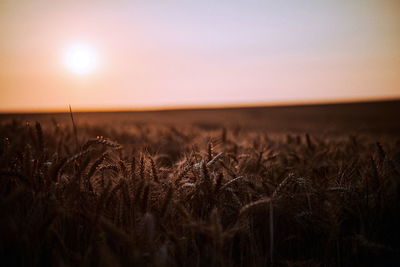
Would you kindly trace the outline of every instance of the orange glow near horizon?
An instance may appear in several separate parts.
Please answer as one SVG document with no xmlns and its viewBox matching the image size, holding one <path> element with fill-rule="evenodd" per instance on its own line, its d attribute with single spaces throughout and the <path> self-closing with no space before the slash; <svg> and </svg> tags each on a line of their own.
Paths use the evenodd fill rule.
<svg viewBox="0 0 400 267">
<path fill-rule="evenodd" d="M 400 99 L 400 36 L 397 29 L 400 24 L 400 3 L 395 0 L 354 0 L 325 3 L 321 1 L 221 1 L 134 1 L 100 1 L 95 5 L 89 1 L 17 1 L 5 0 L 0 3 L 0 112 L 47 111 L 66 111 L 69 103 L 76 110 L 103 110 L 148 109 L 186 107 L 246 106 L 268 104 L 292 104 L 389 99 Z"/>
</svg>

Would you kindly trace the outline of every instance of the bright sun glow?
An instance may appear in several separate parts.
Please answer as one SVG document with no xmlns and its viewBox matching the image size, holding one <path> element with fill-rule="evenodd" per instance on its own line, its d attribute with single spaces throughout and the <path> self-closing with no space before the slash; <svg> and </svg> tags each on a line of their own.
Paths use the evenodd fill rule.
<svg viewBox="0 0 400 267">
<path fill-rule="evenodd" d="M 68 47 L 64 55 L 64 63 L 67 68 L 72 72 L 80 75 L 87 74 L 93 72 L 96 68 L 98 64 L 97 56 L 96 52 L 94 48 L 86 44 L 80 44 L 75 44 Z"/>
</svg>

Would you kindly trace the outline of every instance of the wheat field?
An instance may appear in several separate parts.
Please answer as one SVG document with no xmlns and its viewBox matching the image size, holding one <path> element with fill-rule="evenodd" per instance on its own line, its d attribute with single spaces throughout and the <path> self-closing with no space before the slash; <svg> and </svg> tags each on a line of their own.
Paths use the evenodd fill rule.
<svg viewBox="0 0 400 267">
<path fill-rule="evenodd" d="M 149 120 L 128 122 L 121 119 L 102 124 L 99 120 L 84 119 L 84 115 L 70 113 L 62 117 L 6 116 L 0 122 L 0 254 L 2 266 L 394 266 L 400 261 L 400 140 L 397 132 L 349 131 L 343 127 L 333 134 L 311 131 L 268 131 L 268 126 L 257 126 L 257 119 L 253 126 L 215 123 L 160 123 Z M 165 118 L 175 115 L 166 113 Z"/>
</svg>

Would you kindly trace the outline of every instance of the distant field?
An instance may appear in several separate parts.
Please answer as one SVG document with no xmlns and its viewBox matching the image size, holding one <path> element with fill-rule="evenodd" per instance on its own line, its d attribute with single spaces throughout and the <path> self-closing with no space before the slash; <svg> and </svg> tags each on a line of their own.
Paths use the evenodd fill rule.
<svg viewBox="0 0 400 267">
<path fill-rule="evenodd" d="M 106 112 L 80 113 L 75 115 L 78 123 L 94 125 L 102 124 L 123 125 L 129 125 L 141 123 L 147 123 L 168 124 L 178 126 L 191 125 L 195 124 L 210 129 L 216 129 L 222 126 L 242 126 L 247 128 L 279 132 L 347 133 L 355 132 L 400 134 L 400 129 L 400 101 L 375 102 L 340 104 L 297 106 L 266 107 L 190 110 L 149 111 L 137 112 Z M 66 113 L 50 114 L 6 114 L 0 115 L 0 121 L 15 118 L 33 121 L 48 122 L 53 118 L 60 122 L 70 123 L 70 118 L 67 108 Z"/>
<path fill-rule="evenodd" d="M 144 112 L 74 113 L 72 123 L 71 114 L 4 114 L 0 116 L 0 257 L 4 266 L 396 266 L 400 261 L 400 101 L 310 106 Z"/>
</svg>

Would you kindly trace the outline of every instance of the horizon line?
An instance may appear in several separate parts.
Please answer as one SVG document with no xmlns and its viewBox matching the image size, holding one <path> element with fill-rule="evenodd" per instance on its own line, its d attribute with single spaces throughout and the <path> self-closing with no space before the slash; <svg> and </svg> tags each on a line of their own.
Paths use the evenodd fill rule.
<svg viewBox="0 0 400 267">
<path fill-rule="evenodd" d="M 282 101 L 264 102 L 240 103 L 214 104 L 175 105 L 142 106 L 141 107 L 127 106 L 92 107 L 88 108 L 80 107 L 75 108 L 71 105 L 73 112 L 84 113 L 107 112 L 142 112 L 163 111 L 196 110 L 219 109 L 251 108 L 273 107 L 308 106 L 324 105 L 368 103 L 379 102 L 391 102 L 400 101 L 400 97 L 383 97 L 381 98 L 361 98 L 353 99 L 345 98 L 341 99 L 319 100 Z M 63 113 L 69 113 L 69 104 L 66 104 L 66 108 L 48 108 L 6 109 L 2 110 L 0 107 L 0 115 L 13 114 L 22 114 Z"/>
</svg>

